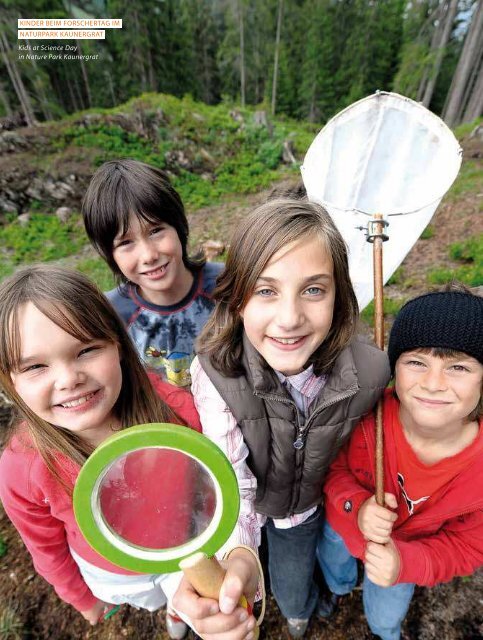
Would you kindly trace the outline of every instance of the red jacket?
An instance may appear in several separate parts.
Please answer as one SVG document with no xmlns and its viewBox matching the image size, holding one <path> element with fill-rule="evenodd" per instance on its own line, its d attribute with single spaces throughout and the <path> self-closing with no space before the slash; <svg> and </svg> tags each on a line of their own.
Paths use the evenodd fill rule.
<svg viewBox="0 0 483 640">
<path fill-rule="evenodd" d="M 394 528 L 392 537 L 400 554 L 401 564 L 400 572 L 396 582 L 430 586 L 447 581 L 458 575 L 469 575 L 483 565 L 483 420 L 478 435 L 478 453 L 469 466 L 433 495 L 427 506 Z M 372 414 L 365 417 L 355 429 L 349 443 L 345 445 L 332 465 L 325 486 L 327 519 L 331 525 L 343 538 L 351 554 L 363 560 L 365 550 L 365 542 L 357 523 L 357 513 L 362 503 L 374 494 L 375 444 L 374 418 Z M 399 504 L 403 499 L 397 480 L 396 454 L 390 430 L 386 428 L 384 442 L 384 490 L 395 495 Z M 384 402 L 384 424 L 389 424 L 388 420 L 398 420 L 399 405 L 391 390 L 387 390 Z M 351 502 L 351 511 L 344 510 L 349 506 L 347 501 Z"/>
<path fill-rule="evenodd" d="M 20 534 L 32 557 L 36 571 L 53 585 L 58 595 L 81 612 L 92 607 L 97 601 L 84 581 L 69 551 L 69 546 L 84 559 L 97 567 L 119 574 L 133 574 L 110 563 L 95 552 L 84 539 L 77 525 L 73 511 L 72 499 L 52 476 L 37 450 L 25 443 L 25 437 L 14 436 L 0 458 L 0 498 L 7 514 Z M 151 380 L 160 397 L 192 428 L 201 431 L 201 426 L 191 395 L 187 392 L 150 375 Z M 59 466 L 73 487 L 80 468 L 70 460 L 63 457 L 59 461 Z"/>
</svg>

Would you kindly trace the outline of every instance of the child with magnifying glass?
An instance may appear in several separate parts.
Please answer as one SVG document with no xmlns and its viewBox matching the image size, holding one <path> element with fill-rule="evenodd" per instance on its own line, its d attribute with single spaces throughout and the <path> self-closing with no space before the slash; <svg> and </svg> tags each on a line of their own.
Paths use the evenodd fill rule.
<svg viewBox="0 0 483 640">
<path fill-rule="evenodd" d="M 17 411 L 17 418 L 0 461 L 0 497 L 7 513 L 31 553 L 36 571 L 53 585 L 59 597 L 72 605 L 92 624 L 96 624 L 114 605 L 126 603 L 152 611 L 166 604 L 166 575 L 142 575 L 120 569 L 93 551 L 81 534 L 73 514 L 72 491 L 81 466 L 94 449 L 115 432 L 135 424 L 161 422 L 184 424 L 200 430 L 199 420 L 190 395 L 186 392 L 146 374 L 119 317 L 101 292 L 82 274 L 56 267 L 42 265 L 23 268 L 0 285 L 0 384 Z M 234 551 L 227 566 L 248 567 L 256 587 L 258 569 L 252 555 L 242 549 Z M 241 609 L 245 627 L 256 624 L 254 619 Z"/>
</svg>

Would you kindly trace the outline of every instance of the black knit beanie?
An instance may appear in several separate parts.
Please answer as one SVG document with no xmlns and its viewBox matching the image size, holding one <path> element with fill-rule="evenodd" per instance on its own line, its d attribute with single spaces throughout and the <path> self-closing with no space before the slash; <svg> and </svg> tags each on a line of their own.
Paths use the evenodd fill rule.
<svg viewBox="0 0 483 640">
<path fill-rule="evenodd" d="M 390 334 L 388 352 L 391 368 L 393 372 L 398 358 L 403 352 L 420 348 L 445 348 L 465 353 L 476 359 L 483 364 L 483 298 L 469 293 L 458 291 L 428 293 L 411 300 L 404 305 L 396 317 Z"/>
</svg>

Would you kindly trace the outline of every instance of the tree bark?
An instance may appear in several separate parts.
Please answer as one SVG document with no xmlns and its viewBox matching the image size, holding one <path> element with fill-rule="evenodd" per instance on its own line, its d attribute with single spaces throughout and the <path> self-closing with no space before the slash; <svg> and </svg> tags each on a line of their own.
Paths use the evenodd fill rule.
<svg viewBox="0 0 483 640">
<path fill-rule="evenodd" d="M 435 57 L 425 90 L 422 102 L 425 107 L 429 108 L 438 76 L 440 71 L 446 48 L 448 42 L 450 37 L 458 5 L 458 0 L 451 0 L 444 13 L 441 18 L 442 26 L 436 47 Z"/>
<path fill-rule="evenodd" d="M 10 117 L 13 113 L 6 91 L 5 91 L 2 83 L 0 81 L 0 101 L 3 105 L 5 111 L 5 115 Z"/>
<path fill-rule="evenodd" d="M 461 54 L 458 63 L 448 94 L 443 112 L 443 118 L 447 125 L 451 127 L 459 123 L 465 106 L 463 100 L 468 80 L 471 75 L 472 68 L 479 58 L 479 50 L 481 47 L 481 36 L 483 29 L 483 2 L 478 0 L 472 20 L 467 33 Z"/>
<path fill-rule="evenodd" d="M 274 63 L 272 90 L 271 111 L 272 115 L 275 115 L 276 107 L 277 88 L 279 59 L 280 41 L 282 20 L 283 8 L 283 0 L 279 0 L 278 5 L 277 27 L 276 32 Z"/>
<path fill-rule="evenodd" d="M 237 0 L 238 16 L 239 23 L 240 45 L 240 82 L 241 102 L 241 106 L 244 107 L 246 103 L 245 68 L 245 55 L 244 50 L 245 46 L 244 35 L 244 27 L 243 4 L 243 0 Z"/>
<path fill-rule="evenodd" d="M 87 100 L 87 104 L 89 108 L 92 106 L 92 103 L 90 87 L 87 71 L 84 61 L 81 56 L 79 59 L 81 67 L 82 74 L 86 95 Z M 83 54 L 82 44 L 80 40 L 76 40 L 77 46 L 78 44 L 78 49 L 82 57 Z"/>
<path fill-rule="evenodd" d="M 10 59 L 10 49 L 7 39 L 0 23 L 0 52 L 12 83 L 22 108 L 27 124 L 30 126 L 37 124 L 30 98 L 26 90 L 20 75 L 13 59 Z"/>
<path fill-rule="evenodd" d="M 475 65 L 474 83 L 463 115 L 462 122 L 471 122 L 480 116 L 483 111 L 483 66 L 482 62 L 483 54 L 483 46 L 480 52 L 480 58 L 476 67 Z"/>
<path fill-rule="evenodd" d="M 37 95 L 45 120 L 52 120 L 53 117 L 46 94 L 44 89 L 42 76 L 39 71 L 37 63 L 35 58 L 31 57 L 30 59 L 36 78 L 33 83 L 37 91 Z M 25 41 L 30 45 L 30 40 Z"/>
<path fill-rule="evenodd" d="M 139 41 L 141 37 L 138 12 L 134 10 L 133 14 L 136 36 L 133 42 L 135 54 L 135 58 L 137 61 L 140 69 L 141 85 L 142 92 L 145 92 L 147 88 L 147 81 L 145 68 L 144 63 L 143 53 L 139 46 Z"/>
</svg>

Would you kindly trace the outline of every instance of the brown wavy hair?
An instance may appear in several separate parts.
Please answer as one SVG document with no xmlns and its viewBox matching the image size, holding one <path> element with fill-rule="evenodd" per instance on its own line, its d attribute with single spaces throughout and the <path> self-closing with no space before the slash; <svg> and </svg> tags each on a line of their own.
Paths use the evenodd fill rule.
<svg viewBox="0 0 483 640">
<path fill-rule="evenodd" d="M 11 372 L 16 370 L 21 354 L 21 345 L 18 327 L 18 316 L 21 306 L 30 302 L 60 328 L 82 342 L 102 340 L 117 344 L 120 351 L 122 378 L 121 392 L 113 410 L 123 428 L 138 424 L 157 422 L 184 423 L 156 393 L 139 359 L 136 351 L 117 314 L 100 290 L 84 274 L 55 266 L 40 265 L 23 268 L 0 284 L 0 385 L 15 407 L 17 419 L 10 434 L 20 425 L 26 425 L 33 444 L 39 452 L 53 476 L 70 492 L 70 488 L 59 474 L 56 458 L 60 453 L 81 466 L 94 448 L 76 434 L 41 419 L 26 405 L 16 391 L 11 378 Z"/>
<path fill-rule="evenodd" d="M 287 198 L 278 198 L 259 206 L 236 227 L 227 256 L 225 270 L 219 277 L 213 295 L 216 305 L 213 312 L 197 342 L 198 352 L 208 354 L 211 364 L 221 373 L 228 376 L 240 375 L 244 372 L 241 364 L 243 325 L 240 313 L 253 293 L 257 280 L 272 256 L 285 246 L 296 241 L 308 241 L 315 237 L 319 237 L 332 259 L 336 291 L 332 326 L 322 345 L 312 354 L 309 363 L 314 365 L 314 372 L 319 375 L 330 370 L 337 357 L 353 338 L 358 320 L 358 305 L 349 275 L 348 261 L 346 244 L 326 210 L 320 205 L 299 199 Z"/>
</svg>

